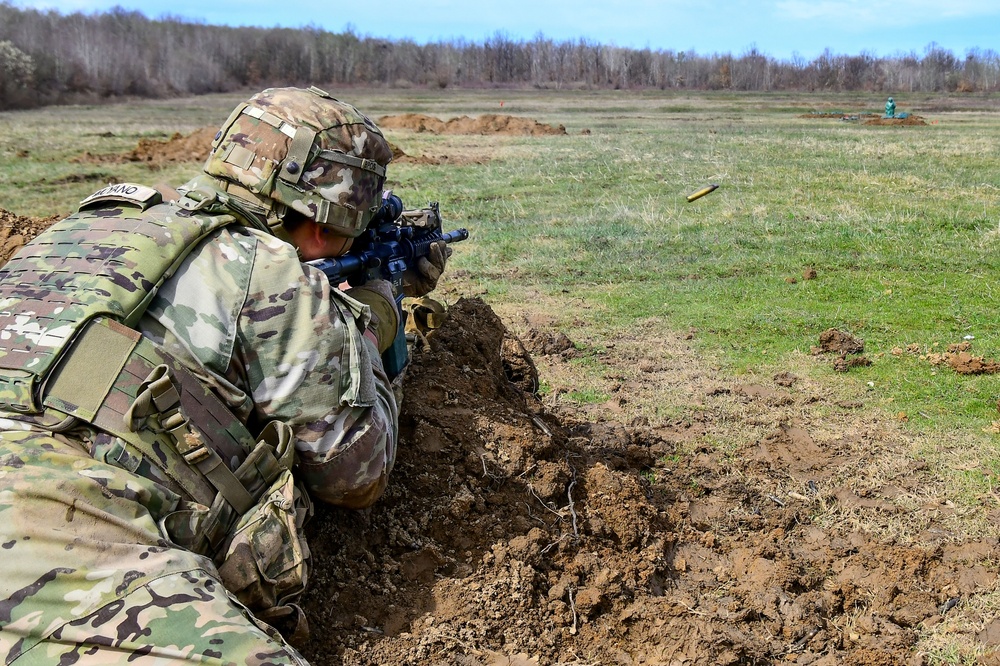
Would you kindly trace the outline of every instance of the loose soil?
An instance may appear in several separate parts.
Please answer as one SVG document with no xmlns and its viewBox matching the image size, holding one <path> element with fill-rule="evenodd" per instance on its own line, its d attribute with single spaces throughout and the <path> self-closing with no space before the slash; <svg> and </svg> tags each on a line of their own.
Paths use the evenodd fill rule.
<svg viewBox="0 0 1000 666">
<path fill-rule="evenodd" d="M 995 539 L 965 539 L 955 532 L 948 503 L 934 499 L 928 469 L 913 458 L 899 424 L 873 421 L 859 403 L 837 402 L 815 384 L 791 371 L 750 381 L 722 377 L 695 354 L 690 345 L 695 332 L 667 333 L 654 321 L 638 323 L 633 335 L 610 342 L 603 363 L 616 370 L 608 405 L 573 406 L 558 399 L 560 388 L 543 398 L 536 394 L 539 372 L 558 388 L 578 347 L 538 312 L 507 307 L 500 315 L 478 297 L 458 297 L 445 321 L 415 353 L 405 381 L 398 456 L 389 487 L 375 507 L 357 512 L 321 507 L 308 526 L 314 566 L 310 589 L 302 601 L 313 631 L 301 650 L 316 665 L 367 664 L 553 665 L 558 664 L 747 664 L 884 665 L 929 663 L 919 647 L 936 628 L 945 627 L 984 653 L 1000 644 L 1000 622 L 983 612 L 977 600 L 996 585 L 1000 546 Z M 682 416 L 660 421 L 622 416 L 639 394 L 687 405 Z M 823 353 L 857 353 L 858 345 L 844 335 L 829 333 Z M 25 239 L 45 224 L 6 214 L 3 221 Z M 726 447 L 711 444 L 733 431 L 745 434 Z"/>
<path fill-rule="evenodd" d="M 409 155 L 391 141 L 389 143 L 393 155 L 392 162 L 393 165 L 404 164 L 438 165 L 447 164 L 459 165 L 478 164 L 485 164 L 489 159 L 480 155 L 448 155 L 444 154 L 435 156 L 429 155 Z"/>
<path fill-rule="evenodd" d="M 19 216 L 6 210 L 0 209 L 0 267 L 25 244 L 54 222 L 58 218 L 54 216 L 46 218 L 32 218 Z"/>
<path fill-rule="evenodd" d="M 865 125 L 902 126 L 922 126 L 927 124 L 924 118 L 913 113 L 904 118 L 898 117 L 886 118 L 878 114 L 870 113 L 816 112 L 798 115 L 800 118 L 837 120 L 847 122 L 860 122 Z"/>
<path fill-rule="evenodd" d="M 211 144 L 219 128 L 203 128 L 189 134 L 175 133 L 167 139 L 161 140 L 149 138 L 140 139 L 135 149 L 123 154 L 98 155 L 87 152 L 72 161 L 80 163 L 109 163 L 142 162 L 155 166 L 171 163 L 184 162 L 199 162 L 207 159 Z"/>
<path fill-rule="evenodd" d="M 878 114 L 870 113 L 858 113 L 838 111 L 817 111 L 798 115 L 799 118 L 807 119 L 820 120 L 857 121 L 861 119 L 867 119 L 879 117 Z"/>
<path fill-rule="evenodd" d="M 565 127 L 546 125 L 533 120 L 508 115 L 488 114 L 474 118 L 463 116 L 445 121 L 416 113 L 396 116 L 385 116 L 378 121 L 380 128 L 439 134 L 460 134 L 483 135 L 488 134 L 522 136 L 566 134 Z M 140 139 L 136 147 L 127 153 L 111 154 L 96 154 L 88 152 L 71 160 L 77 163 L 110 163 L 143 162 L 154 168 L 166 164 L 178 162 L 200 162 L 206 159 L 217 128 L 207 127 L 188 134 L 176 133 L 164 140 L 148 138 Z M 392 145 L 394 163 L 441 164 L 458 164 L 481 163 L 481 159 L 441 155 L 437 156 L 409 156 L 397 146 Z"/>
<path fill-rule="evenodd" d="M 507 115 L 493 114 L 486 114 L 473 118 L 466 116 L 457 117 L 444 121 L 434 117 L 420 114 L 402 114 L 404 115 L 385 116 L 376 121 L 381 129 L 397 129 L 436 134 L 467 134 L 480 135 L 493 134 L 535 136 L 540 135 L 564 135 L 568 133 L 563 125 L 555 126 L 544 124 L 531 119 Z"/>
<path fill-rule="evenodd" d="M 895 117 L 891 118 L 877 117 L 868 119 L 864 121 L 864 125 L 903 126 L 923 126 L 928 124 L 921 116 L 911 114 L 904 118 Z"/>
</svg>

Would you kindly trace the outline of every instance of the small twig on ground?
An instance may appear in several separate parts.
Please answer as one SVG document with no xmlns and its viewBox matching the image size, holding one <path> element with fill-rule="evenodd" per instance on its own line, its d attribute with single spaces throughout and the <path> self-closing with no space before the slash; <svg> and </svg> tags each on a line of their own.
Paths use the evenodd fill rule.
<svg viewBox="0 0 1000 666">
<path fill-rule="evenodd" d="M 578 616 L 575 607 L 574 593 L 574 589 L 571 585 L 568 589 L 568 596 L 571 609 L 573 617 L 573 623 L 569 633 L 572 635 L 576 635 L 577 631 Z"/>
<path fill-rule="evenodd" d="M 574 661 L 562 661 L 556 662 L 551 666 L 599 666 L 599 664 L 595 662 L 583 662 L 575 650 L 570 649 L 569 653 L 574 659 Z"/>
<path fill-rule="evenodd" d="M 550 437 L 553 435 L 549 429 L 544 423 L 541 418 L 536 415 L 532 414 L 531 417 L 532 421 L 548 436 Z"/>
<path fill-rule="evenodd" d="M 545 554 L 560 543 L 569 536 L 564 534 L 559 537 L 556 541 L 552 542 L 545 547 L 540 551 L 540 554 Z"/>
<path fill-rule="evenodd" d="M 696 610 L 688 605 L 682 601 L 677 602 L 686 609 L 690 613 L 701 616 L 706 616 L 709 614 L 704 612 Z"/>
<path fill-rule="evenodd" d="M 489 471 L 486 463 L 485 454 L 481 454 L 480 456 L 483 468 L 484 477 L 488 477 L 496 481 L 503 481 L 503 477 L 494 474 Z"/>
<path fill-rule="evenodd" d="M 572 491 L 577 481 L 575 468 L 569 463 L 569 457 L 567 454 L 567 462 L 572 474 L 572 479 L 567 489 L 568 503 L 568 507 L 572 517 L 573 534 L 575 539 L 579 539 L 579 535 L 577 523 L 577 514 L 574 507 L 574 502 L 572 494 Z"/>
<path fill-rule="evenodd" d="M 524 503 L 527 509 L 529 518 L 538 522 L 546 528 L 551 527 L 540 518 L 534 514 L 532 507 L 528 502 L 524 501 Z"/>
<path fill-rule="evenodd" d="M 549 506 L 535 491 L 532 485 L 528 484 L 528 488 L 530 493 L 542 504 L 542 506 L 562 520 L 564 516 Z"/>
<path fill-rule="evenodd" d="M 804 636 L 790 646 L 788 653 L 792 653 L 802 651 L 810 640 L 817 635 L 822 628 L 821 626 L 817 626 L 812 629 Z"/>
<path fill-rule="evenodd" d="M 470 652 L 478 656 L 485 654 L 480 650 L 476 649 L 453 635 L 446 633 L 436 628 L 431 631 L 436 637 L 453 641 Z"/>
</svg>

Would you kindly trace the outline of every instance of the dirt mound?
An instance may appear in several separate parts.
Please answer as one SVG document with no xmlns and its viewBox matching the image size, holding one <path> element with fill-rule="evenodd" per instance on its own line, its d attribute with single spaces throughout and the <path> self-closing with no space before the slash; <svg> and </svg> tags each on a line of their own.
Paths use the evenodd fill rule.
<svg viewBox="0 0 1000 666">
<path fill-rule="evenodd" d="M 491 134 L 514 135 L 567 135 L 565 127 L 542 124 L 534 120 L 507 115 L 487 114 L 474 118 L 463 116 L 444 121 L 434 117 L 420 114 L 402 114 L 404 115 L 385 116 L 376 121 L 381 129 L 399 129 L 436 134 L 465 134 L 482 135 Z"/>
<path fill-rule="evenodd" d="M 463 116 L 445 121 L 425 115 L 407 114 L 395 116 L 385 116 L 377 122 L 382 129 L 399 129 L 438 134 L 488 134 L 534 136 L 567 134 L 564 126 L 546 125 L 533 120 L 506 115 L 488 114 L 473 118 Z M 142 162 L 154 167 L 175 162 L 202 162 L 207 158 L 211 143 L 218 129 L 214 127 L 205 127 L 188 134 L 176 133 L 164 140 L 141 138 L 135 149 L 123 154 L 95 154 L 88 151 L 71 161 L 77 163 L 99 164 L 110 163 Z M 449 163 L 454 164 L 483 163 L 481 158 L 438 156 L 410 156 L 397 147 L 392 145 L 394 162 L 436 165 Z"/>
<path fill-rule="evenodd" d="M 179 162 L 200 162 L 207 159 L 211 144 L 218 129 L 213 127 L 206 127 L 187 134 L 176 133 L 164 140 L 145 138 L 140 139 L 135 149 L 123 154 L 100 155 L 87 152 L 72 161 L 79 163 L 110 163 L 145 162 L 153 166 Z"/>
<path fill-rule="evenodd" d="M 422 155 L 416 156 L 407 154 L 400 148 L 391 142 L 389 144 L 393 154 L 392 165 L 401 164 L 439 165 L 446 164 L 462 165 L 475 164 L 485 164 L 488 160 L 487 156 L 465 155 L 440 155 L 436 156 Z"/>
<path fill-rule="evenodd" d="M 56 220 L 57 216 L 45 218 L 34 218 L 22 217 L 0 208 L 0 267 L 4 264 L 26 243 L 40 233 Z"/>
<path fill-rule="evenodd" d="M 864 121 L 864 125 L 889 125 L 912 126 L 922 126 L 928 124 L 922 117 L 911 114 L 905 117 L 897 117 L 893 118 L 877 117 L 868 119 Z"/>
<path fill-rule="evenodd" d="M 135 149 L 123 154 L 96 154 L 88 152 L 72 160 L 73 162 L 94 164 L 109 163 L 143 162 L 153 167 L 176 162 L 203 162 L 207 157 L 217 129 L 211 127 L 207 127 L 186 135 L 176 133 L 166 140 L 144 138 L 139 140 Z M 411 156 L 390 142 L 394 163 L 407 163 L 431 165 L 482 163 L 482 159 L 465 157 L 433 156 Z M 526 132 L 509 131 L 508 133 L 533 134 L 544 133 L 536 131 Z M 488 133 L 484 132 L 462 132 L 463 133 Z"/>
<path fill-rule="evenodd" d="M 798 115 L 799 118 L 819 120 L 837 120 L 845 122 L 859 122 L 865 125 L 892 125 L 915 126 L 927 125 L 927 122 L 919 115 L 909 114 L 904 117 L 887 118 L 879 114 L 873 113 L 859 113 L 835 111 L 829 112 L 812 112 Z"/>
<path fill-rule="evenodd" d="M 813 353 L 836 353 L 844 355 L 849 354 L 856 354 L 864 351 L 864 342 L 849 333 L 834 329 L 828 329 L 820 334 L 819 338 L 820 346 L 813 348 Z"/>
<path fill-rule="evenodd" d="M 508 380 L 524 376 L 523 350 L 539 345 L 511 343 L 512 334 L 482 300 L 462 299 L 450 309 L 447 323 L 430 336 L 432 348 L 415 358 L 406 381 L 399 456 L 387 496 L 364 514 L 323 510 L 310 527 L 317 576 L 304 603 L 315 631 L 304 652 L 317 664 L 479 664 L 636 663 L 659 664 L 815 663 L 890 664 L 923 663 L 911 654 L 921 628 L 942 620 L 942 607 L 995 582 L 996 572 L 987 566 L 1000 552 L 996 542 L 919 547 L 881 543 L 851 529 L 849 519 L 824 527 L 811 520 L 819 505 L 840 505 L 842 512 L 895 510 L 879 491 L 859 492 L 838 483 L 838 476 L 857 461 L 866 443 L 849 434 L 817 441 L 806 424 L 794 419 L 776 422 L 771 433 L 731 457 L 709 447 L 678 456 L 679 445 L 706 430 L 712 417 L 657 427 L 626 427 L 570 411 L 553 412 Z M 746 401 L 793 408 L 797 400 L 779 388 L 741 386 L 719 390 Z M 917 484 L 914 468 L 901 474 Z M 780 491 L 786 479 L 797 490 Z"/>
<path fill-rule="evenodd" d="M 409 155 L 396 145 L 391 142 L 389 143 L 392 153 L 392 164 L 407 163 L 433 165 L 438 165 L 442 163 L 442 159 L 425 156 L 413 156 Z"/>
<path fill-rule="evenodd" d="M 878 117 L 878 114 L 837 111 L 816 111 L 796 116 L 803 119 L 824 120 L 835 120 L 847 122 L 854 122 L 864 119 Z"/>
</svg>

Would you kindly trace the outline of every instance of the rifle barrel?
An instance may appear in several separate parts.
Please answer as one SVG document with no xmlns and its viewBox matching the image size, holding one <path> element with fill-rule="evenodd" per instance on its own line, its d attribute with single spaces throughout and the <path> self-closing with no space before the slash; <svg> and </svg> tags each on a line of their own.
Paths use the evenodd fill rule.
<svg viewBox="0 0 1000 666">
<path fill-rule="evenodd" d="M 470 237 L 467 229 L 461 228 L 442 234 L 442 238 L 447 243 L 456 242 L 466 240 Z"/>
<path fill-rule="evenodd" d="M 338 283 L 349 276 L 380 265 L 383 259 L 370 252 L 366 251 L 360 255 L 347 254 L 339 257 L 316 260 L 308 263 L 322 271 L 332 282 Z M 419 245 L 424 246 L 442 239 L 447 243 L 459 242 L 469 239 L 469 234 L 466 229 L 462 228 L 443 233 L 439 238 L 429 238 Z M 399 248 L 407 247 L 397 241 L 392 241 L 393 245 Z M 400 257 L 407 260 L 415 258 L 402 253 Z M 389 257 L 393 260 L 397 257 Z M 425 247 L 422 251 L 426 253 Z"/>
</svg>

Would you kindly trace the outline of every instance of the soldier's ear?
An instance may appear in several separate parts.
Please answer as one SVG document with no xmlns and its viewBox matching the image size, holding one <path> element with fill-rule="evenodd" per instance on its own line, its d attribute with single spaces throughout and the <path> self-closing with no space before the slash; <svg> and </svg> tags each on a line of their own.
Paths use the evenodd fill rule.
<svg viewBox="0 0 1000 666">
<path fill-rule="evenodd" d="M 328 241 L 327 236 L 324 232 L 323 228 L 312 219 L 306 218 L 299 226 L 293 237 L 294 237 L 299 250 L 299 254 L 307 260 L 313 260 L 325 257 L 325 247 Z"/>
<path fill-rule="evenodd" d="M 321 225 L 317 223 L 312 219 L 307 219 L 306 224 L 309 229 L 309 233 L 310 239 L 317 247 L 321 247 L 328 242 L 328 230 Z"/>
</svg>

